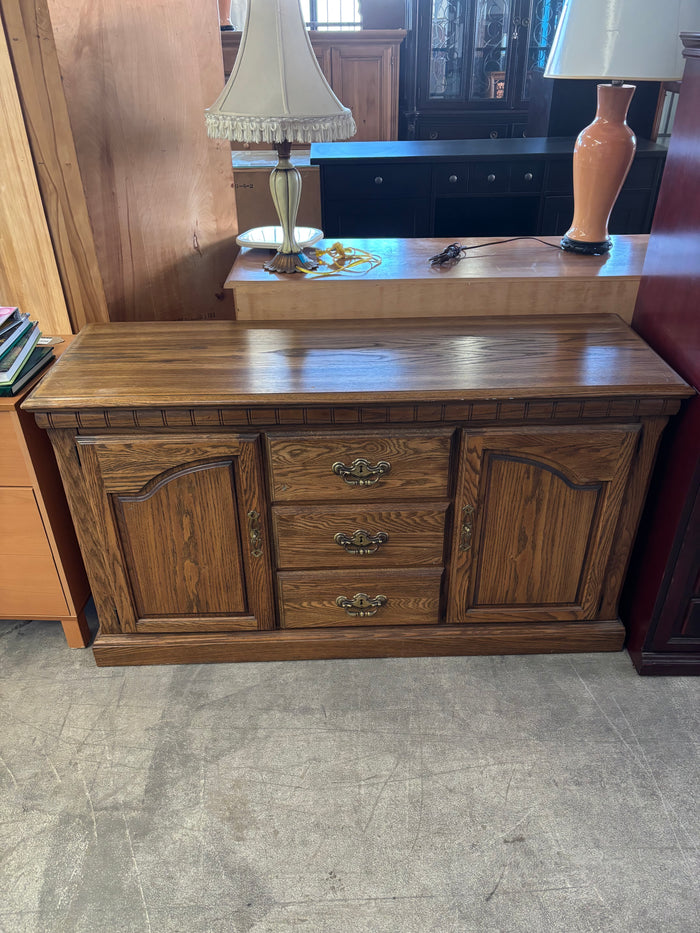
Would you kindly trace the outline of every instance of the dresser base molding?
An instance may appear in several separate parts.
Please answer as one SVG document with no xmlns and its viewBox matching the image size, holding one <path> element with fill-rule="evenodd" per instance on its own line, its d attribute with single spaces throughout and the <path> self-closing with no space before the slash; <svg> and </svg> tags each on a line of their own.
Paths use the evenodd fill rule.
<svg viewBox="0 0 700 933">
<path fill-rule="evenodd" d="M 664 652 L 642 651 L 630 651 L 630 656 L 638 673 L 642 675 L 700 675 L 700 651 Z"/>
<path fill-rule="evenodd" d="M 97 635 L 93 649 L 97 666 L 103 666 L 334 659 L 522 654 L 616 651 L 623 649 L 625 631 L 620 619 L 579 623 L 530 623 L 502 625 L 447 625 L 313 631 L 278 631 L 245 633 L 174 635 Z"/>
</svg>

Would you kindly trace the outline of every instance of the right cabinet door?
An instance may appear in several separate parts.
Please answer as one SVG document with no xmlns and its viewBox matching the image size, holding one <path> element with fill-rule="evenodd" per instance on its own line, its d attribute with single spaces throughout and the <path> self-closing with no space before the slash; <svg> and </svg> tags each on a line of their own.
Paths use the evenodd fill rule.
<svg viewBox="0 0 700 933">
<path fill-rule="evenodd" d="M 486 429 L 480 432 L 464 431 L 461 437 L 449 595 L 448 622 L 515 622 L 591 620 L 597 617 L 607 564 L 639 434 L 640 425 L 614 425 L 593 427 Z"/>
</svg>

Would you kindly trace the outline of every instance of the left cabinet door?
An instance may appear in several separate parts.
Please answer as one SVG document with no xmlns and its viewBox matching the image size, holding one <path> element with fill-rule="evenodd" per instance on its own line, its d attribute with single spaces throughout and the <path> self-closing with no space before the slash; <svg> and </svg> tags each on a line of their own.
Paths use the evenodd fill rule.
<svg viewBox="0 0 700 933">
<path fill-rule="evenodd" d="M 105 578 L 112 591 L 104 596 L 113 604 L 121 632 L 177 632 L 267 629 L 275 627 L 269 543 L 258 435 L 202 435 L 80 437 L 76 442 L 104 548 Z"/>
</svg>

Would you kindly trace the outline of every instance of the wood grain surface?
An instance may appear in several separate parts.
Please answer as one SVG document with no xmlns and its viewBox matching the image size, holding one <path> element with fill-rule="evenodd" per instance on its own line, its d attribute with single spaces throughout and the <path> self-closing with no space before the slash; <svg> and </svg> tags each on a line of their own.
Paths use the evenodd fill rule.
<svg viewBox="0 0 700 933">
<path fill-rule="evenodd" d="M 610 621 L 561 624 L 533 624 L 489 626 L 470 625 L 448 626 L 399 626 L 373 629 L 360 627 L 326 631 L 300 630 L 247 633 L 243 636 L 227 635 L 98 635 L 93 652 L 98 666 L 127 664 L 134 665 L 274 660 L 482 655 L 601 651 L 619 651 L 624 643 L 625 629 L 617 618 Z"/>
<path fill-rule="evenodd" d="M 416 570 L 345 570 L 298 573 L 287 572 L 278 574 L 280 601 L 280 628 L 297 628 L 434 624 L 439 623 L 441 568 L 424 568 Z M 337 598 L 344 597 L 352 600 L 358 593 L 373 599 L 382 595 L 386 601 L 368 616 L 360 616 L 337 605 Z"/>
<path fill-rule="evenodd" d="M 272 511 L 273 532 L 275 536 L 277 564 L 280 569 L 312 569 L 320 566 L 348 569 L 363 569 L 376 566 L 384 567 L 439 566 L 444 562 L 445 516 L 449 503 L 445 502 L 427 505 L 405 502 L 367 508 L 356 502 L 352 504 L 325 506 L 315 505 L 275 506 Z M 350 544 L 350 551 L 334 540 L 337 533 L 350 537 L 359 529 L 375 536 L 382 532 L 388 539 L 370 553 L 360 554 Z"/>
<path fill-rule="evenodd" d="M 224 85 L 223 69 L 216 3 L 203 4 L 198 0 L 174 0 L 166 5 L 135 0 L 48 0 L 73 134 L 111 320 L 137 321 L 232 317 L 232 307 L 221 287 L 235 255 L 236 218 L 229 142 L 207 138 L 204 114 Z"/>
<path fill-rule="evenodd" d="M 383 431 L 375 433 L 354 432 L 307 436 L 299 435 L 271 436 L 268 441 L 271 470 L 271 496 L 276 501 L 344 500 L 359 504 L 382 499 L 439 497 L 447 494 L 451 432 L 444 430 L 438 433 L 425 429 L 420 435 Z M 369 485 L 355 485 L 351 474 L 349 483 L 331 469 L 336 462 L 349 468 L 358 457 L 368 461 L 371 468 L 383 463 L 388 465 L 388 472 L 375 474 L 377 480 Z"/>
<path fill-rule="evenodd" d="M 233 322 L 180 322 L 176 327 L 162 322 L 88 325 L 24 404 L 30 411 L 111 410 L 128 407 L 182 409 L 191 425 L 191 410 L 220 405 L 335 405 L 334 424 L 342 423 L 344 405 L 457 400 L 568 398 L 578 399 L 637 395 L 682 398 L 693 394 L 684 381 L 615 316 L 584 316 L 507 319 L 441 319 L 433 321 L 252 324 Z M 212 411 L 211 422 L 219 426 L 217 411 Z"/>
<path fill-rule="evenodd" d="M 0 304 L 19 307 L 38 322 L 45 333 L 70 333 L 72 329 L 60 279 L 31 153 L 5 32 L 0 27 Z"/>
<path fill-rule="evenodd" d="M 7 35 L 22 108 L 43 205 L 72 328 L 76 332 L 89 321 L 109 321 L 109 317 L 66 104 L 47 0 L 1 0 L 0 5 Z"/>
<path fill-rule="evenodd" d="M 558 237 L 522 238 L 500 243 L 503 238 L 461 238 L 460 243 L 471 248 L 459 261 L 435 267 L 428 260 L 453 242 L 455 238 L 370 239 L 342 239 L 342 245 L 371 253 L 381 259 L 381 263 L 372 269 L 330 277 L 298 275 L 271 275 L 262 268 L 269 252 L 244 248 L 237 257 L 224 285 L 233 290 L 238 320 L 352 319 L 465 315 L 526 315 L 580 313 L 616 313 L 629 322 L 632 316 L 648 239 L 648 235 L 615 236 L 613 249 L 603 257 L 581 256 L 553 248 L 560 243 Z M 329 248 L 335 241 L 321 240 L 317 249 Z"/>
</svg>

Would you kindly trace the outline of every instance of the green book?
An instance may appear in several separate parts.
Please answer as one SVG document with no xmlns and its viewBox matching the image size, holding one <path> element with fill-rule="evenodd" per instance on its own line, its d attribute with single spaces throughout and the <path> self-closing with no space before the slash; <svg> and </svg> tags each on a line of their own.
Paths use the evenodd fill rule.
<svg viewBox="0 0 700 933">
<path fill-rule="evenodd" d="M 0 397 L 12 396 L 17 394 L 46 366 L 51 362 L 54 357 L 53 346 L 35 346 L 25 363 L 20 370 L 12 383 L 8 385 L 0 385 Z"/>
<path fill-rule="evenodd" d="M 39 323 L 34 323 L 30 330 L 20 338 L 0 360 L 0 385 L 10 385 L 14 380 L 34 348 L 40 336 Z"/>
</svg>

